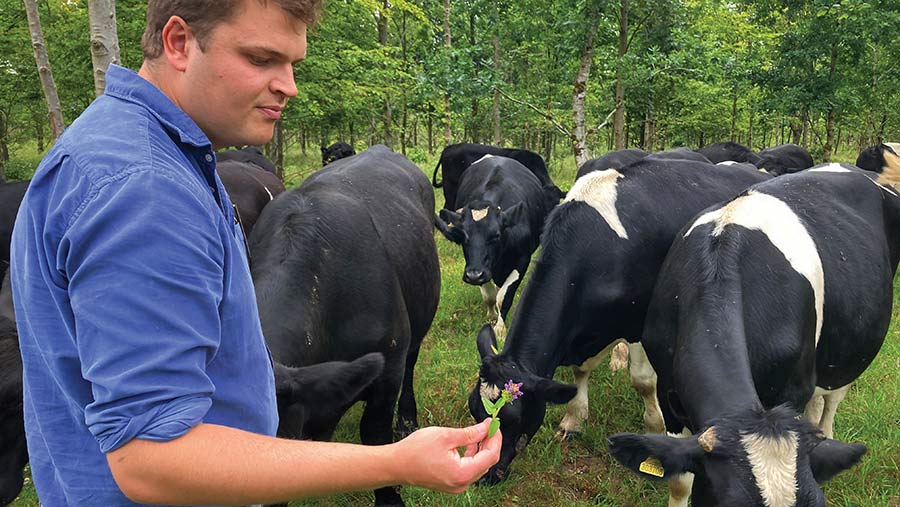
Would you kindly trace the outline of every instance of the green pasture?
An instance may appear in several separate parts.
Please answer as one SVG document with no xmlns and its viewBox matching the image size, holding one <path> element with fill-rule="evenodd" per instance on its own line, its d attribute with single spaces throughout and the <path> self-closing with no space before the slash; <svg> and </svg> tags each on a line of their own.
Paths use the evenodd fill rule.
<svg viewBox="0 0 900 507">
<path fill-rule="evenodd" d="M 543 426 L 524 453 L 513 462 L 508 480 L 495 487 L 474 487 L 456 496 L 410 487 L 403 488 L 403 496 L 408 506 L 666 506 L 667 492 L 664 484 L 650 484 L 615 463 L 606 450 L 605 437 L 620 431 L 642 432 L 642 403 L 631 387 L 627 372 L 612 373 L 603 365 L 592 375 L 590 395 L 591 415 L 580 440 L 564 442 L 555 438 L 556 426 L 565 412 L 561 405 L 549 409 Z M 886 342 L 876 360 L 855 384 L 840 407 L 835 421 L 835 437 L 847 441 L 864 442 L 870 450 L 859 465 L 824 486 L 829 506 L 900 507 L 900 370 L 900 302 L 895 290 L 894 318 Z M 441 301 L 430 332 L 424 341 L 415 376 L 420 425 L 462 426 L 472 423 L 465 401 L 475 382 L 480 361 L 475 345 L 476 333 L 486 318 L 478 289 L 462 283 L 463 256 L 460 248 L 436 234 L 442 269 Z M 319 166 L 317 148 L 304 157 L 291 148 L 285 173 L 289 186 L 295 185 Z M 292 506 L 340 507 L 371 505 L 372 492 L 363 492 L 292 502 Z M 572 157 L 551 158 L 550 169 L 555 180 L 563 189 L 570 187 L 576 170 Z M 361 405 L 356 406 L 343 418 L 335 439 L 357 443 Z M 407 153 L 430 178 L 437 157 L 416 149 Z M 29 479 L 14 507 L 35 507 L 39 505 Z M 571 382 L 572 376 L 569 368 L 559 368 L 556 379 Z M 846 153 L 838 160 L 853 161 L 856 154 Z M 442 204 L 442 195 L 435 200 Z"/>
</svg>

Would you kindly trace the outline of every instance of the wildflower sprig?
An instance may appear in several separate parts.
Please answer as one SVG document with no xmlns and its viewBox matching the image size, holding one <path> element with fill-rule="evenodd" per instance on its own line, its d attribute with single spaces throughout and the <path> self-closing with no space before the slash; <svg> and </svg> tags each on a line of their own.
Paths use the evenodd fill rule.
<svg viewBox="0 0 900 507">
<path fill-rule="evenodd" d="M 523 383 L 516 383 L 509 379 L 501 392 L 500 398 L 495 402 L 483 396 L 481 399 L 486 412 L 493 418 L 489 427 L 489 437 L 493 436 L 500 427 L 499 411 L 507 403 L 511 403 L 523 395 L 521 388 Z"/>
</svg>

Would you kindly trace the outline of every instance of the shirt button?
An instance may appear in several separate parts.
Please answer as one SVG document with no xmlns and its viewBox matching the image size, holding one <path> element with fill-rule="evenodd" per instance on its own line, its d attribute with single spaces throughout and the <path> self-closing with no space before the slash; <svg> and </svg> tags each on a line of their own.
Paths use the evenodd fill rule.
<svg viewBox="0 0 900 507">
<path fill-rule="evenodd" d="M 210 154 L 206 154 L 205 159 L 206 161 L 211 163 L 213 160 L 213 156 Z"/>
</svg>

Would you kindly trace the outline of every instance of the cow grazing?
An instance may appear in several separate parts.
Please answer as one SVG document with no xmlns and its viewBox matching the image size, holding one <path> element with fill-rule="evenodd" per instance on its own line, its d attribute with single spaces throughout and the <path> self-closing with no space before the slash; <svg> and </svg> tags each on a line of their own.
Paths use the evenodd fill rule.
<svg viewBox="0 0 900 507">
<path fill-rule="evenodd" d="M 369 386 L 338 410 L 297 411 L 286 405 L 281 412 L 280 433 L 322 440 L 330 438 L 339 420 L 352 401 L 366 401 L 359 429 L 362 443 L 372 445 L 391 443 L 394 408 L 397 404 L 397 430 L 402 436 L 417 427 L 416 406 L 413 390 L 413 371 L 422 341 L 436 312 L 440 289 L 440 273 L 433 229 L 434 195 L 426 176 L 408 159 L 378 144 L 355 156 L 333 162 L 307 178 L 299 188 L 284 193 L 265 208 L 251 235 L 250 246 L 254 256 L 252 270 L 263 332 L 274 360 L 288 367 L 309 366 L 328 361 L 351 361 L 377 351 L 384 359 L 383 371 Z M 375 491 L 376 504 L 402 505 L 399 493 L 389 486 Z"/>
<path fill-rule="evenodd" d="M 900 182 L 900 143 L 885 143 L 865 149 L 861 152 L 856 161 L 856 166 L 863 169 L 879 173 L 879 179 L 891 182 Z"/>
<path fill-rule="evenodd" d="M 598 158 L 589 160 L 583 164 L 579 168 L 576 176 L 576 180 L 588 173 L 595 171 L 601 171 L 607 169 L 621 169 L 650 155 L 642 149 L 634 148 L 616 150 L 608 153 Z"/>
<path fill-rule="evenodd" d="M 244 229 L 245 236 L 249 236 L 263 208 L 277 196 L 286 189 L 278 177 L 250 162 L 242 162 L 231 160 L 226 160 L 217 163 L 217 172 L 232 202 L 235 206 Z"/>
<path fill-rule="evenodd" d="M 217 161 L 220 162 L 228 160 L 233 161 L 250 163 L 255 165 L 264 170 L 273 174 L 277 173 L 275 165 L 269 161 L 258 147 L 254 146 L 248 146 L 241 149 L 221 151 L 216 154 Z"/>
<path fill-rule="evenodd" d="M 20 204 L 28 187 L 29 181 L 23 181 L 19 182 L 10 182 L 0 184 L 0 279 L 6 273 L 9 266 L 10 258 L 10 244 L 12 231 Z"/>
<path fill-rule="evenodd" d="M 543 421 L 547 403 L 570 403 L 559 428 L 563 435 L 577 434 L 588 413 L 587 383 L 590 372 L 599 365 L 602 354 L 623 339 L 630 342 L 631 379 L 646 404 L 645 426 L 662 432 L 663 424 L 656 407 L 655 376 L 639 346 L 645 315 L 660 266 L 677 231 L 700 210 L 733 197 L 749 186 L 770 177 L 756 170 L 724 170 L 713 165 L 683 160 L 655 160 L 648 157 L 620 170 L 593 171 L 575 182 L 565 201 L 555 208 L 547 219 L 530 280 L 523 289 L 507 339 L 500 352 L 490 327 L 482 328 L 477 340 L 482 359 L 479 380 L 469 399 L 470 412 L 477 421 L 488 417 L 479 398 L 483 395 L 493 398 L 508 379 L 524 383 L 524 396 L 501 410 L 503 445 L 499 463 L 488 473 L 488 482 L 502 480 L 513 458 L 526 446 Z M 557 367 L 563 365 L 573 366 L 576 385 L 566 385 L 551 380 Z"/>
<path fill-rule="evenodd" d="M 866 447 L 831 440 L 835 409 L 853 381 L 864 371 L 881 348 L 891 316 L 893 278 L 900 258 L 900 198 L 895 190 L 873 182 L 874 175 L 849 166 L 831 164 L 757 184 L 735 199 L 705 211 L 678 235 L 662 268 L 647 318 L 642 345 L 658 375 L 658 398 L 669 433 L 687 432 L 686 438 L 621 434 L 610 438 L 610 449 L 618 461 L 648 478 L 640 464 L 655 459 L 659 473 L 683 483 L 671 505 L 687 505 L 689 477 L 680 474 L 695 472 L 692 505 L 825 506 L 824 498 L 817 484 L 858 462 Z M 808 420 L 798 420 L 805 410 Z"/>
<path fill-rule="evenodd" d="M 687 160 L 709 164 L 712 162 L 702 154 L 685 147 L 679 147 L 650 154 L 648 157 L 654 160 Z"/>
<path fill-rule="evenodd" d="M 753 164 L 754 166 L 760 161 L 760 157 L 748 147 L 735 142 L 719 142 L 708 145 L 696 151 L 708 159 L 713 163 L 717 163 L 729 161 Z"/>
<path fill-rule="evenodd" d="M 502 156 L 516 160 L 533 172 L 542 184 L 547 200 L 555 204 L 566 195 L 555 184 L 550 177 L 544 159 L 536 153 L 526 150 L 499 148 L 487 145 L 467 143 L 460 143 L 447 146 L 443 151 L 432 175 L 432 185 L 436 188 L 443 188 L 445 198 L 444 209 L 452 210 L 457 208 L 457 192 L 459 183 L 465 170 L 475 162 L 487 155 Z M 442 182 L 436 181 L 438 169 L 441 169 Z"/>
<path fill-rule="evenodd" d="M 755 164 L 759 169 L 763 169 L 775 176 L 797 172 L 814 166 L 813 160 L 808 151 L 801 147 L 794 144 L 783 144 L 777 146 L 764 149 L 759 154 L 760 160 Z"/>
<path fill-rule="evenodd" d="M 322 165 L 324 166 L 337 160 L 355 155 L 356 153 L 352 146 L 344 142 L 336 142 L 327 147 L 323 146 L 321 149 L 322 159 Z"/>
<path fill-rule="evenodd" d="M 434 223 L 446 238 L 462 246 L 466 262 L 463 277 L 464 282 L 481 287 L 484 300 L 496 322 L 498 334 L 505 335 L 504 321 L 514 299 L 514 295 L 526 272 L 532 255 L 538 245 L 544 221 L 552 206 L 545 198 L 540 182 L 527 168 L 517 161 L 506 157 L 487 155 L 466 169 L 461 179 L 457 201 L 463 206 L 455 212 L 443 208 Z"/>
</svg>

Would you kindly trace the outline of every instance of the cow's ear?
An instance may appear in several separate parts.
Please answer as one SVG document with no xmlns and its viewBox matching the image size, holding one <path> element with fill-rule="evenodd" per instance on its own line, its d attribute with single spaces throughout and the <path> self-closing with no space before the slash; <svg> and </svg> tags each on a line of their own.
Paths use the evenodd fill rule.
<svg viewBox="0 0 900 507">
<path fill-rule="evenodd" d="M 526 213 L 524 205 L 520 202 L 501 211 L 501 222 L 503 227 L 506 228 L 512 227 L 520 223 L 526 222 Z"/>
<path fill-rule="evenodd" d="M 815 479 L 818 483 L 824 483 L 839 473 L 850 468 L 858 463 L 867 450 L 865 446 L 859 443 L 849 444 L 834 439 L 823 439 L 810 453 L 809 457 L 811 470 Z"/>
<path fill-rule="evenodd" d="M 698 442 L 696 437 L 682 438 L 671 437 L 663 435 L 641 435 L 630 433 L 620 433 L 608 438 L 608 445 L 610 452 L 617 461 L 640 476 L 650 480 L 664 480 L 674 475 L 697 471 L 704 455 L 704 451 Z"/>
<path fill-rule="evenodd" d="M 349 404 L 382 373 L 384 366 L 384 356 L 378 352 L 367 354 L 351 362 L 334 361 L 296 368 L 290 368 L 275 364 L 276 395 L 280 406 L 287 406 L 297 403 L 307 406 L 326 404 L 336 406 Z"/>
<path fill-rule="evenodd" d="M 495 332 L 490 324 L 485 324 L 479 331 L 476 341 L 479 353 L 482 360 L 495 355 L 500 352 L 497 345 Z"/>
<path fill-rule="evenodd" d="M 443 208 L 440 215 L 435 215 L 434 220 L 435 227 L 450 241 L 458 244 L 462 244 L 464 237 L 464 233 L 458 226 L 461 216 Z M 455 214 L 456 220 L 452 219 Z"/>
<path fill-rule="evenodd" d="M 549 379 L 541 378 L 535 384 L 533 388 L 538 396 L 548 402 L 556 404 L 564 404 L 569 402 L 577 393 L 577 386 L 573 384 L 566 384 Z"/>
</svg>

